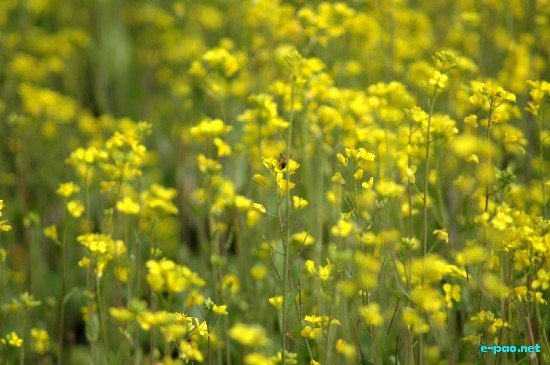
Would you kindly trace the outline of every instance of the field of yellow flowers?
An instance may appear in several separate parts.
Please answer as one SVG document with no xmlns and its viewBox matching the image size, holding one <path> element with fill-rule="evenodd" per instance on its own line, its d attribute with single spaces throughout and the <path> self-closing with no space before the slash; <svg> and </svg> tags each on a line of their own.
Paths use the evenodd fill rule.
<svg viewBox="0 0 550 365">
<path fill-rule="evenodd" d="M 550 51 L 550 0 L 494 0 L 351 0 L 344 2 L 305 0 L 144 0 L 126 1 L 0 0 L 0 364 L 117 364 L 299 365 L 550 364 Z M 525 345 L 541 351 L 518 352 Z"/>
</svg>

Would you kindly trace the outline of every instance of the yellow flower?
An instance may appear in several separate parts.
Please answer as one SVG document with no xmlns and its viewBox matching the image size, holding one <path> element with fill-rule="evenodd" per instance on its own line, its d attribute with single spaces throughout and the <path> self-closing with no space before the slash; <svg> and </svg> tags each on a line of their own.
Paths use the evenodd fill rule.
<svg viewBox="0 0 550 365">
<path fill-rule="evenodd" d="M 84 210 L 85 209 L 83 204 L 78 200 L 72 200 L 67 203 L 67 209 L 70 215 L 74 217 L 75 218 L 79 218 L 83 214 Z"/>
<path fill-rule="evenodd" d="M 295 187 L 295 183 L 290 182 L 289 184 L 288 181 L 284 179 L 280 179 L 277 183 L 283 194 L 286 194 L 288 190 L 290 190 L 294 188 Z"/>
<path fill-rule="evenodd" d="M 215 138 L 214 141 L 213 141 L 218 150 L 217 155 L 219 157 L 227 156 L 231 155 L 232 150 L 230 146 L 223 141 L 223 140 L 219 138 Z"/>
<path fill-rule="evenodd" d="M 294 207 L 296 210 L 300 210 L 308 206 L 308 201 L 298 196 L 293 196 L 293 201 Z"/>
<path fill-rule="evenodd" d="M 464 118 L 464 123 L 474 128 L 477 128 L 478 126 L 477 119 L 477 115 L 471 114 Z"/>
<path fill-rule="evenodd" d="M 187 362 L 190 361 L 195 361 L 202 362 L 204 361 L 204 357 L 200 350 L 195 342 L 189 342 L 185 340 L 181 340 L 179 348 L 180 354 L 179 352 L 179 357 Z"/>
<path fill-rule="evenodd" d="M 67 198 L 80 191 L 80 190 L 79 186 L 72 182 L 68 182 L 66 183 L 62 183 L 57 190 L 56 193 L 61 196 Z"/>
<path fill-rule="evenodd" d="M 229 331 L 229 336 L 234 340 L 245 346 L 263 346 L 267 345 L 269 341 L 267 335 L 266 337 L 265 331 L 261 326 L 253 324 L 252 325 L 248 325 L 241 323 L 236 323 Z"/>
<path fill-rule="evenodd" d="M 335 346 L 336 350 L 336 352 L 343 355 L 349 360 L 350 360 L 355 357 L 355 346 L 351 344 L 346 343 L 343 339 L 338 339 Z"/>
<path fill-rule="evenodd" d="M 5 339 L 10 346 L 17 347 L 21 347 L 23 343 L 23 339 L 20 338 L 15 331 L 13 331 L 6 335 Z"/>
<path fill-rule="evenodd" d="M 466 162 L 476 163 L 477 164 L 479 163 L 479 159 L 478 155 L 474 154 L 472 154 L 465 158 Z"/>
<path fill-rule="evenodd" d="M 307 275 L 311 277 L 315 272 L 315 263 L 311 260 L 306 260 L 304 265 L 305 265 Z"/>
<path fill-rule="evenodd" d="M 368 190 L 372 189 L 374 184 L 374 179 L 372 176 L 367 182 L 363 182 L 362 185 L 362 187 Z"/>
<path fill-rule="evenodd" d="M 259 174 L 254 174 L 254 175 L 253 179 L 261 185 L 267 187 L 268 185 L 268 183 L 266 179 L 263 175 Z"/>
<path fill-rule="evenodd" d="M 78 266 L 81 267 L 85 269 L 89 269 L 91 264 L 91 262 L 90 258 L 86 257 L 84 257 L 78 262 Z"/>
<path fill-rule="evenodd" d="M 45 227 L 43 232 L 45 236 L 55 241 L 59 240 L 58 239 L 57 225 L 53 224 L 51 226 Z"/>
<path fill-rule="evenodd" d="M 322 334 L 322 329 L 318 327 L 313 328 L 309 326 L 305 326 L 303 330 L 301 332 L 301 336 L 310 339 L 314 339 L 320 337 Z"/>
<path fill-rule="evenodd" d="M 433 233 L 435 236 L 436 234 L 438 239 L 446 243 L 450 242 L 449 241 L 449 237 L 448 233 L 445 228 L 441 229 L 437 229 L 433 231 Z"/>
<path fill-rule="evenodd" d="M 135 314 L 131 312 L 131 311 L 124 307 L 116 308 L 117 307 L 112 307 L 110 308 L 109 309 L 109 314 L 117 321 L 122 323 L 134 320 L 135 318 Z"/>
<path fill-rule="evenodd" d="M 331 180 L 332 182 L 340 184 L 340 185 L 344 185 L 345 183 L 345 181 L 342 176 L 340 172 L 336 172 L 332 177 Z"/>
<path fill-rule="evenodd" d="M 447 308 L 452 308 L 453 306 L 453 301 L 458 302 L 460 301 L 461 297 L 461 288 L 458 284 L 452 285 L 450 283 L 446 283 L 443 285 L 443 289 L 445 293 L 445 299 Z"/>
<path fill-rule="evenodd" d="M 305 245 L 303 246 L 308 246 L 312 245 L 315 241 L 314 237 L 309 234 L 308 232 L 302 231 L 303 232 L 294 233 L 292 236 L 292 240 L 299 243 Z"/>
<path fill-rule="evenodd" d="M 283 301 L 283 296 L 273 296 L 275 297 L 270 297 L 268 300 L 270 304 L 278 310 L 281 309 L 284 299 Z"/>
<path fill-rule="evenodd" d="M 46 330 L 41 329 L 37 328 L 31 328 L 30 332 L 32 337 L 33 337 L 32 348 L 33 351 L 39 354 L 43 354 L 48 350 L 49 346 L 49 336 Z"/>
<path fill-rule="evenodd" d="M 140 204 L 129 197 L 126 197 L 122 200 L 117 202 L 116 209 L 122 213 L 129 215 L 135 215 L 139 214 L 140 210 Z"/>
<path fill-rule="evenodd" d="M 317 272 L 318 274 L 320 279 L 323 281 L 327 281 L 331 278 L 332 268 L 332 264 L 329 263 L 327 258 L 327 265 L 323 266 L 318 265 Z"/>
<path fill-rule="evenodd" d="M 337 223 L 336 225 L 331 228 L 331 233 L 336 236 L 341 237 L 348 237 L 352 232 L 354 227 L 353 223 L 350 222 L 341 218 L 340 218 Z"/>
<path fill-rule="evenodd" d="M 217 306 L 219 305 L 214 305 L 212 308 L 212 310 L 215 314 L 219 316 L 224 315 L 228 315 L 227 309 L 227 305 L 223 305 Z"/>
<path fill-rule="evenodd" d="M 254 280 L 259 281 L 263 279 L 266 275 L 267 274 L 267 270 L 265 266 L 257 265 L 256 265 L 251 268 L 250 273 Z"/>
<path fill-rule="evenodd" d="M 380 313 L 380 307 L 378 303 L 369 303 L 368 305 L 361 308 L 359 312 L 365 322 L 370 325 L 376 326 L 381 325 L 383 321 L 383 317 Z"/>
<path fill-rule="evenodd" d="M 348 165 L 348 158 L 343 155 L 344 154 L 338 153 L 337 156 L 338 161 L 344 166 L 347 167 Z"/>
</svg>

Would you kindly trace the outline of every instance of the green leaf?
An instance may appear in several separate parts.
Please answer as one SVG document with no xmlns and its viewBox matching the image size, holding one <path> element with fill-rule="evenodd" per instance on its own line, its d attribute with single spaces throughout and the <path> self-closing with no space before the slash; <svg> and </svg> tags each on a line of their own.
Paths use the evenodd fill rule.
<svg viewBox="0 0 550 365">
<path fill-rule="evenodd" d="M 298 293 L 298 289 L 295 289 L 289 294 L 287 296 L 284 303 L 285 307 L 285 311 L 287 314 L 289 310 L 292 305 L 295 301 L 296 297 Z"/>
<path fill-rule="evenodd" d="M 99 333 L 99 321 L 97 313 L 92 313 L 94 314 L 91 314 L 86 323 L 86 330 L 85 328 L 86 339 L 90 342 L 97 342 Z"/>
</svg>

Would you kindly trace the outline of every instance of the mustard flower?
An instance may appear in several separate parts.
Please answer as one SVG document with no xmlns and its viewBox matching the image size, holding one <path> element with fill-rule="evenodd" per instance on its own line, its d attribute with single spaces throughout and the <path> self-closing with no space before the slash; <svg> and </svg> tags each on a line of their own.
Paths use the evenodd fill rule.
<svg viewBox="0 0 550 365">
<path fill-rule="evenodd" d="M 437 229 L 433 231 L 433 233 L 435 236 L 436 234 L 438 239 L 446 243 L 450 242 L 449 241 L 449 237 L 448 233 L 445 228 L 441 229 Z"/>
<path fill-rule="evenodd" d="M 315 339 L 321 336 L 322 334 L 322 329 L 318 327 L 311 328 L 313 327 L 309 326 L 305 326 L 302 330 L 300 334 L 302 335 L 300 336 L 310 339 Z"/>
<path fill-rule="evenodd" d="M 332 183 L 333 182 L 341 185 L 345 185 L 345 181 L 342 176 L 340 172 L 336 172 L 331 178 Z"/>
<path fill-rule="evenodd" d="M 215 314 L 219 316 L 224 315 L 228 315 L 227 309 L 227 305 L 223 305 L 217 306 L 219 305 L 214 305 L 212 308 L 212 310 Z"/>
<path fill-rule="evenodd" d="M 15 331 L 13 331 L 6 335 L 5 339 L 2 339 L 2 342 L 14 347 L 21 347 L 23 344 L 23 339 L 19 337 Z"/>
<path fill-rule="evenodd" d="M 31 328 L 30 332 L 33 339 L 31 347 L 33 351 L 39 354 L 44 354 L 49 348 L 49 336 L 46 330 L 41 329 L 37 328 Z"/>
<path fill-rule="evenodd" d="M 336 351 L 336 352 L 345 356 L 348 360 L 352 360 L 355 356 L 356 350 L 354 345 L 348 343 L 342 339 L 338 339 L 335 345 Z"/>
<path fill-rule="evenodd" d="M 309 205 L 308 201 L 298 196 L 292 196 L 294 208 L 297 210 L 299 210 L 303 209 Z"/>
<path fill-rule="evenodd" d="M 191 341 L 182 340 L 179 344 L 179 357 L 187 362 L 188 361 L 193 361 L 204 362 L 204 356 L 200 350 L 195 342 Z"/>
<path fill-rule="evenodd" d="M 369 325 L 377 326 L 381 325 L 383 321 L 383 317 L 380 313 L 380 307 L 378 303 L 371 302 L 366 306 L 360 308 L 359 312 L 364 322 Z"/>
<path fill-rule="evenodd" d="M 85 210 L 84 206 L 81 201 L 77 200 L 72 200 L 66 203 L 67 210 L 72 217 L 76 218 L 80 218 Z"/>
<path fill-rule="evenodd" d="M 261 281 L 266 275 L 267 273 L 267 269 L 265 266 L 261 265 L 255 265 L 250 269 L 250 273 L 253 279 L 257 281 Z"/>
<path fill-rule="evenodd" d="M 234 340 L 245 346 L 264 346 L 268 344 L 269 340 L 265 333 L 265 330 L 261 326 L 254 324 L 249 325 L 241 323 L 237 323 L 229 329 L 229 336 Z"/>
<path fill-rule="evenodd" d="M 283 296 L 273 296 L 275 297 L 270 297 L 268 300 L 269 303 L 278 310 L 282 307 L 284 299 L 283 300 Z"/>
<path fill-rule="evenodd" d="M 116 206 L 117 210 L 124 214 L 129 215 L 135 215 L 139 214 L 141 207 L 140 209 L 140 204 L 129 197 L 125 197 L 124 199 L 117 202 Z"/>
<path fill-rule="evenodd" d="M 62 183 L 56 191 L 57 194 L 63 197 L 67 198 L 71 196 L 80 191 L 80 187 L 73 182 L 69 182 L 65 183 Z"/>
<path fill-rule="evenodd" d="M 445 293 L 445 299 L 447 308 L 453 308 L 453 301 L 458 302 L 460 301 L 461 297 L 461 288 L 459 285 L 455 284 L 453 285 L 449 283 L 445 283 L 444 285 L 443 283 L 443 289 Z"/>
<path fill-rule="evenodd" d="M 312 236 L 307 232 L 305 231 L 301 231 L 303 232 L 298 232 L 293 234 L 291 237 L 293 241 L 304 245 L 304 246 L 308 246 L 312 245 L 315 241 L 314 237 Z"/>
<path fill-rule="evenodd" d="M 46 227 L 45 227 L 43 231 L 44 235 L 49 238 L 55 241 L 59 240 L 58 239 L 58 233 L 57 226 L 54 224 L 51 225 Z"/>
</svg>

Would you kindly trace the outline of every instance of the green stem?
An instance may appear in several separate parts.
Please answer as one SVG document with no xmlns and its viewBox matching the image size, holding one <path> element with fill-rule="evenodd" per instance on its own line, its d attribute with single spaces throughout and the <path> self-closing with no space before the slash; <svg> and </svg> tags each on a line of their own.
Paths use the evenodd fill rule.
<svg viewBox="0 0 550 365">
<path fill-rule="evenodd" d="M 539 112 L 537 114 L 537 121 L 539 136 L 539 146 L 540 180 L 541 190 L 542 196 L 543 214 L 543 218 L 546 219 L 547 211 L 546 196 L 544 178 L 544 159 L 543 150 L 542 127 L 542 109 L 539 109 Z"/>
<path fill-rule="evenodd" d="M 281 341 L 282 351 L 282 365 L 286 365 L 286 332 L 287 328 L 286 324 L 287 310 L 287 286 L 289 265 L 290 247 L 289 243 L 290 241 L 290 231 L 289 227 L 290 221 L 290 209 L 291 205 L 290 198 L 290 174 L 289 161 L 286 168 L 286 184 L 285 200 L 286 200 L 283 245 L 284 266 L 283 267 L 283 302 L 281 318 L 282 316 L 282 337 Z M 290 159 L 291 154 L 292 132 L 294 114 L 295 90 L 295 86 L 292 82 L 291 99 L 291 108 L 286 147 L 286 155 Z"/>
<path fill-rule="evenodd" d="M 428 122 L 426 136 L 425 163 L 425 168 L 424 175 L 425 179 L 424 184 L 423 209 L 423 228 L 424 232 L 423 241 L 423 258 L 425 259 L 427 252 L 428 230 L 428 203 L 427 205 L 429 182 L 429 174 L 430 152 L 430 142 L 431 124 L 435 101 L 438 89 L 437 86 L 434 90 L 433 94 L 429 100 L 429 107 Z M 419 334 L 419 339 L 418 343 L 419 347 L 418 354 L 419 364 L 423 364 L 423 336 Z M 422 277 L 422 286 L 424 283 L 424 277 Z"/>
<path fill-rule="evenodd" d="M 98 297 L 98 310 L 100 318 L 102 330 L 103 343 L 106 361 L 109 363 L 108 356 L 108 343 L 106 327 L 105 317 L 103 309 L 101 292 L 100 283 L 100 277 L 96 276 L 97 295 Z"/>
</svg>

